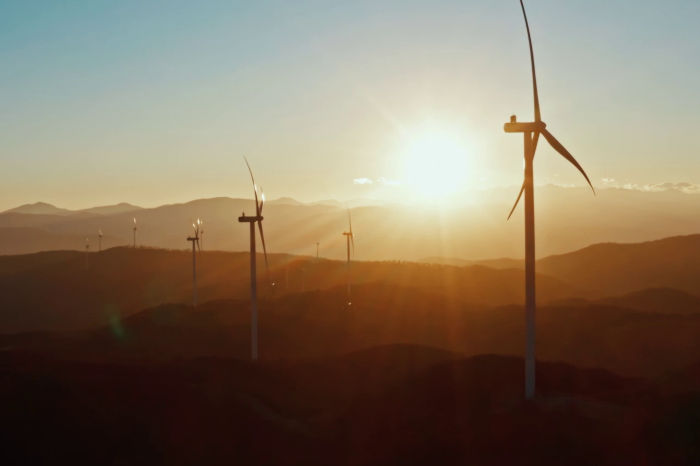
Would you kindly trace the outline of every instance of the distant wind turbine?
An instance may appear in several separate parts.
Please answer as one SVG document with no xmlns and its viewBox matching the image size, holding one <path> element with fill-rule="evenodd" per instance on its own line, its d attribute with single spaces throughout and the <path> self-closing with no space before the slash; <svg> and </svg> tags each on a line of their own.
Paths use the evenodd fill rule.
<svg viewBox="0 0 700 466">
<path fill-rule="evenodd" d="M 354 237 L 352 229 L 351 214 L 350 208 L 348 209 L 348 213 L 349 231 L 341 233 L 346 237 L 347 255 L 347 265 L 346 263 L 347 271 L 347 306 L 352 306 L 351 291 L 351 273 L 350 269 L 351 265 L 351 245 L 352 247 L 352 254 L 354 257 Z"/>
<path fill-rule="evenodd" d="M 261 200 L 258 199 L 258 187 L 254 179 L 253 173 L 246 158 L 244 157 L 245 162 L 251 178 L 254 190 L 255 208 L 255 216 L 246 216 L 244 211 L 238 220 L 242 223 L 249 223 L 250 237 L 250 268 L 251 290 L 251 357 L 254 362 L 258 359 L 258 325 L 257 292 L 256 257 L 256 239 L 255 226 L 257 222 L 263 248 L 266 271 L 268 270 L 268 261 L 262 223 L 263 219 L 262 212 L 264 205 L 265 198 L 264 193 L 261 193 Z"/>
<path fill-rule="evenodd" d="M 103 233 L 101 229 L 98 229 L 98 252 L 101 252 L 102 247 L 102 243 Z"/>
<path fill-rule="evenodd" d="M 136 248 L 136 244 L 137 226 L 137 222 L 135 216 L 133 219 L 133 247 Z"/>
<path fill-rule="evenodd" d="M 204 238 L 203 221 L 202 221 L 198 219 L 199 225 L 199 243 L 200 251 L 203 249 L 204 245 Z"/>
<path fill-rule="evenodd" d="M 595 193 L 594 189 L 585 171 L 561 143 L 546 129 L 546 125 L 541 119 L 535 68 L 534 55 L 530 30 L 523 1 L 520 0 L 521 7 L 527 31 L 530 54 L 533 89 L 535 122 L 518 123 L 515 115 L 511 116 L 510 121 L 503 126 L 506 133 L 523 133 L 524 139 L 524 181 L 515 203 L 508 216 L 510 218 L 519 202 L 521 196 L 525 193 L 525 275 L 526 345 L 525 353 L 525 399 L 532 399 L 535 394 L 535 251 L 534 206 L 533 163 L 539 135 L 542 134 L 551 146 L 568 161 L 576 167 L 584 177 Z"/>
<path fill-rule="evenodd" d="M 187 241 L 192 242 L 192 260 L 193 282 L 193 307 L 197 307 L 197 280 L 196 257 L 196 251 L 198 248 L 201 252 L 200 245 L 200 232 L 201 220 L 197 219 L 196 223 L 192 224 L 194 231 L 194 236 L 187 237 Z"/>
</svg>

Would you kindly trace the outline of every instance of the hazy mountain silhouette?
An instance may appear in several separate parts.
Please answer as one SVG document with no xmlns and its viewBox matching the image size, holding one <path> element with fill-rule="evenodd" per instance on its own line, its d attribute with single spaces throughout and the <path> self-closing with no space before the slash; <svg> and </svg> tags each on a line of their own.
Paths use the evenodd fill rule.
<svg viewBox="0 0 700 466">
<path fill-rule="evenodd" d="M 573 306 L 586 306 L 596 304 L 627 308 L 656 313 L 681 314 L 687 314 L 700 313 L 700 297 L 679 290 L 668 288 L 649 288 L 619 296 L 604 298 L 597 300 L 589 300 L 582 298 L 565 299 L 554 303 L 554 304 Z"/>
<path fill-rule="evenodd" d="M 354 286 L 352 311 L 344 307 L 344 286 L 324 290 L 290 294 L 262 299 L 260 303 L 260 355 L 263 360 L 325 358 L 381 345 L 412 343 L 466 355 L 487 354 L 521 355 L 524 338 L 523 306 L 481 306 L 423 289 L 377 282 Z M 79 360 L 166 361 L 176 358 L 219 357 L 245 359 L 249 358 L 250 314 L 248 298 L 205 302 L 196 309 L 184 304 L 163 304 L 129 316 L 117 314 L 116 307 L 100 307 L 96 314 L 104 323 L 101 328 L 70 334 L 20 334 L 0 336 L 0 347 L 50 352 L 53 356 Z M 581 366 L 604 368 L 628 375 L 659 375 L 700 361 L 700 312 L 674 312 L 668 307 L 656 312 L 600 303 L 539 305 L 537 314 L 538 357 L 544 360 L 558 360 Z M 60 327 L 95 314 L 94 309 L 74 307 L 34 313 L 33 318 L 43 317 L 48 322 L 64 319 L 53 326 Z M 114 302 L 115 298 L 103 295 L 104 302 Z"/>
<path fill-rule="evenodd" d="M 31 253 L 37 250 L 47 249 L 52 250 L 71 250 L 76 249 L 76 245 L 81 244 L 85 247 L 85 236 L 81 236 L 73 234 L 61 234 L 51 233 L 41 228 L 15 227 L 9 227 L 5 228 L 0 228 L 0 236 L 3 240 L 0 244 L 0 255 L 15 254 L 26 254 Z M 112 238 L 103 238 L 103 244 L 108 244 L 112 242 Z M 96 242 L 93 238 L 92 247 L 97 248 Z"/>
<path fill-rule="evenodd" d="M 351 201 L 358 258 L 374 260 L 420 260 L 426 257 L 450 257 L 471 260 L 505 257 L 523 257 L 522 225 L 521 218 L 504 221 L 517 190 L 495 189 L 474 194 L 484 202 L 437 208 L 431 205 L 390 205 L 367 201 Z M 604 188 L 594 200 L 584 189 L 547 186 L 537 189 L 537 252 L 540 257 L 562 253 L 603 241 L 635 242 L 700 232 L 700 218 L 692 213 L 700 211 L 700 194 L 686 194 L 679 191 L 647 192 Z M 177 249 L 187 248 L 186 240 L 193 219 L 204 219 L 205 248 L 221 250 L 247 250 L 247 232 L 235 220 L 243 211 L 252 212 L 254 201 L 247 199 L 213 198 L 132 211 L 130 207 L 107 209 L 85 209 L 82 216 L 60 214 L 52 218 L 33 219 L 13 213 L 0 214 L 0 227 L 41 227 L 51 234 L 74 235 L 78 238 L 96 234 L 98 227 L 115 240 L 114 245 L 131 244 L 132 217 L 137 216 L 139 223 L 138 243 L 148 246 Z M 341 259 L 345 251 L 341 233 L 346 226 L 345 204 L 333 201 L 304 204 L 288 198 L 270 201 L 265 210 L 266 236 L 272 251 L 299 254 L 315 254 L 315 242 L 321 242 L 321 256 Z M 0 229 L 0 241 L 7 245 L 7 252 L 32 252 L 54 249 L 52 243 L 33 251 L 17 241 L 5 241 Z M 436 238 L 435 225 L 439 225 L 439 242 Z M 82 239 L 72 249 L 82 249 Z"/>
<path fill-rule="evenodd" d="M 80 210 L 80 212 L 90 213 L 102 215 L 107 215 L 120 214 L 129 212 L 133 212 L 144 209 L 141 207 L 137 206 L 127 203 L 120 203 L 113 205 L 101 206 L 90 208 Z"/>
<path fill-rule="evenodd" d="M 116 248 L 90 255 L 90 269 L 85 269 L 85 253 L 62 251 L 0 257 L 0 333 L 36 330 L 70 330 L 104 324 L 115 317 L 123 317 L 139 310 L 166 302 L 191 303 L 191 252 L 148 249 Z M 394 286 L 415 287 L 424 292 L 445 296 L 454 301 L 485 305 L 519 303 L 523 300 L 522 270 L 497 270 L 479 266 L 457 267 L 410 263 L 382 262 L 355 262 L 352 269 L 354 283 L 385 283 L 378 296 L 395 297 L 390 293 L 399 293 Z M 278 284 L 275 289 L 265 283 L 265 268 L 258 268 L 262 296 L 270 297 L 307 290 L 334 288 L 346 284 L 346 270 L 344 262 L 279 255 L 271 255 L 270 278 Z M 198 267 L 199 298 L 203 301 L 230 298 L 248 299 L 249 294 L 249 253 L 204 252 L 199 256 Z M 539 276 L 538 281 L 543 301 L 581 294 L 579 290 L 551 277 Z"/>
<path fill-rule="evenodd" d="M 579 286 L 589 291 L 589 296 L 609 295 L 627 293 L 646 288 L 674 288 L 700 296 L 700 234 L 685 236 L 673 237 L 641 243 L 607 243 L 595 244 L 573 252 L 543 258 L 537 261 L 537 271 Z M 524 266 L 523 261 L 512 259 L 500 259 L 477 261 L 467 261 L 458 259 L 428 258 L 425 262 L 446 263 L 457 265 L 467 265 L 478 264 L 496 268 L 520 268 Z M 673 300 L 674 296 L 668 295 L 669 299 Z"/>
<path fill-rule="evenodd" d="M 652 287 L 656 288 L 663 287 L 674 288 L 694 294 L 700 294 L 700 235 L 691 235 L 633 244 L 606 243 L 593 245 L 571 253 L 540 259 L 537 264 L 538 272 L 554 276 L 570 283 L 574 283 L 598 294 L 609 295 L 625 293 Z"/>
<path fill-rule="evenodd" d="M 25 204 L 12 209 L 6 210 L 1 214 L 12 213 L 26 214 L 47 215 L 68 215 L 74 212 L 67 209 L 59 208 L 51 204 L 41 202 L 37 202 L 32 204 Z"/>
</svg>

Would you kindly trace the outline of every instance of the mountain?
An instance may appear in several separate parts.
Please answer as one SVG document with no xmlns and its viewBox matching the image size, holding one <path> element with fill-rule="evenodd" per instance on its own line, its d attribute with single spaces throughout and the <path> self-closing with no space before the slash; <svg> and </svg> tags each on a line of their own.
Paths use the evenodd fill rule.
<svg viewBox="0 0 700 466">
<path fill-rule="evenodd" d="M 596 300 L 590 300 L 582 298 L 572 298 L 554 302 L 553 304 L 568 306 L 580 306 L 603 305 L 618 307 L 660 314 L 693 314 L 700 313 L 700 297 L 678 290 L 670 288 L 649 288 L 619 296 L 608 297 Z"/>
<path fill-rule="evenodd" d="M 479 265 L 491 268 L 499 269 L 524 268 L 524 261 L 519 259 L 504 258 L 477 260 L 469 260 L 456 258 L 442 257 L 427 257 L 419 260 L 418 262 L 433 264 L 461 266 L 466 266 Z"/>
<path fill-rule="evenodd" d="M 321 465 L 342 463 L 356 465 L 419 464 L 609 465 L 624 464 L 691 465 L 698 459 L 695 426 L 700 416 L 698 395 L 688 390 L 692 385 L 680 370 L 669 384 L 665 378 L 645 380 L 622 377 L 610 372 L 545 361 L 538 364 L 538 398 L 530 403 L 522 400 L 522 358 L 491 355 L 467 357 L 418 345 L 392 345 L 369 348 L 359 352 L 304 361 L 262 361 L 255 365 L 234 359 L 207 358 L 127 363 L 108 360 L 89 362 L 52 358 L 49 354 L 8 351 L 0 352 L 0 395 L 9 402 L 4 410 L 0 434 L 5 441 L 3 457 L 13 464 L 51 464 L 68 462 L 82 464 L 238 464 Z"/>
<path fill-rule="evenodd" d="M 51 233 L 41 228 L 15 227 L 8 227 L 4 228 L 0 228 L 0 236 L 3 240 L 0 244 L 0 255 L 13 254 L 24 254 L 31 253 L 37 250 L 66 250 L 75 249 L 81 246 L 84 250 L 86 237 L 75 234 L 57 234 Z M 103 238 L 103 245 L 111 244 L 112 238 Z M 97 247 L 94 243 L 94 238 L 92 247 Z"/>
<path fill-rule="evenodd" d="M 511 221 L 505 219 L 515 193 L 503 188 L 474 193 L 469 203 L 458 200 L 451 204 L 437 206 L 425 204 L 407 205 L 360 201 L 351 201 L 357 258 L 365 260 L 402 260 L 417 261 L 427 257 L 454 258 L 493 267 L 512 267 L 514 261 L 489 258 L 523 257 L 522 223 L 519 209 Z M 700 218 L 694 212 L 700 211 L 700 194 L 687 194 L 679 191 L 651 192 L 603 188 L 595 198 L 583 189 L 547 186 L 537 188 L 537 253 L 540 258 L 579 249 L 601 241 L 639 242 L 672 236 L 700 233 Z M 99 227 L 118 244 L 126 245 L 132 242 L 132 218 L 138 216 L 138 243 L 145 246 L 184 250 L 192 221 L 200 217 L 205 223 L 205 241 L 207 249 L 226 250 L 246 250 L 248 246 L 247 230 L 236 222 L 242 211 L 251 212 L 254 207 L 251 199 L 212 198 L 131 211 L 131 207 L 80 211 L 82 215 L 43 215 L 37 220 L 31 215 L 12 213 L 0 214 L 0 227 L 41 227 L 50 234 L 86 236 L 94 235 Z M 341 260 L 345 254 L 345 243 L 341 233 L 347 229 L 346 205 L 338 202 L 301 203 L 288 198 L 269 201 L 264 209 L 266 240 L 272 252 L 315 255 L 315 243 L 320 242 L 320 255 Z M 0 230 L 0 242 L 5 242 L 7 253 L 32 251 L 21 240 L 5 241 Z M 35 251 L 50 249 L 51 243 L 35 246 Z M 73 247 L 82 250 L 82 240 Z"/>
<path fill-rule="evenodd" d="M 60 208 L 50 204 L 42 202 L 38 202 L 31 204 L 27 204 L 2 212 L 2 214 L 12 213 L 40 215 L 68 215 L 73 212 L 69 210 Z"/>
<path fill-rule="evenodd" d="M 617 295 L 631 292 L 646 288 L 674 288 L 691 294 L 700 295 L 700 235 L 693 235 L 672 237 L 654 241 L 630 244 L 608 243 L 596 244 L 570 253 L 543 258 L 537 262 L 537 271 L 560 279 L 591 291 L 596 295 Z"/>
<path fill-rule="evenodd" d="M 108 215 L 119 214 L 137 211 L 142 209 L 141 207 L 137 206 L 127 203 L 121 203 L 113 205 L 103 206 L 94 207 L 80 210 L 80 212 L 92 214 L 104 215 Z"/>
<path fill-rule="evenodd" d="M 5 441 L 3 457 L 14 464 L 76 463 L 81 464 L 244 464 L 315 465 L 336 464 L 341 457 L 348 464 L 425 464 L 430 455 L 441 464 L 451 464 L 450 457 L 462 457 L 467 464 L 481 464 L 498 451 L 497 458 L 509 465 L 526 452 L 541 460 L 537 464 L 582 464 L 575 459 L 618 457 L 636 460 L 648 450 L 635 451 L 636 442 L 623 449 L 622 418 L 635 411 L 614 399 L 618 418 L 585 422 L 591 409 L 539 405 L 529 410 L 521 403 L 511 404 L 522 363 L 514 358 L 470 358 L 447 363 L 429 348 L 389 347 L 310 363 L 249 365 L 239 361 L 210 359 L 149 364 L 79 363 L 9 352 L 2 353 L 0 396 L 13 400 L 4 411 L 0 433 Z M 611 404 L 611 396 L 585 387 L 602 384 L 623 393 L 636 387 L 635 383 L 606 373 L 592 372 L 554 364 L 540 365 L 547 392 L 587 395 L 589 405 Z M 543 446 L 568 440 L 555 461 L 547 461 Z M 648 424 L 626 417 L 625 432 L 639 435 Z M 380 369 L 387 358 L 406 368 L 393 375 Z M 601 425 L 619 433 L 605 443 Z M 524 440 L 501 447 L 511 435 Z M 527 434 L 533 421 L 538 425 L 537 435 Z M 491 426 L 498 419 L 501 429 Z"/>
<path fill-rule="evenodd" d="M 41 336 L 37 332 L 0 336 L 0 348 L 49 352 L 54 357 L 92 361 L 105 358 L 127 361 L 209 357 L 246 359 L 249 355 L 250 319 L 247 277 L 215 286 L 206 280 L 199 297 L 236 294 L 234 299 L 205 300 L 195 309 L 186 304 L 189 290 L 183 283 L 178 291 L 174 280 L 162 272 L 173 266 L 173 258 L 153 260 L 160 275 L 147 281 L 144 275 L 125 276 L 122 287 L 102 271 L 96 271 L 97 283 L 69 267 L 61 257 L 38 255 L 33 264 L 71 277 L 71 281 L 52 279 L 47 286 L 32 286 L 33 294 L 25 292 L 14 280 L 1 276 L 0 281 L 16 286 L 14 296 L 2 300 L 2 321 L 4 333 L 20 330 L 71 330 L 71 332 Z M 469 300 L 490 295 L 494 303 L 505 301 L 496 294 L 504 287 L 492 287 L 486 279 L 479 280 L 479 295 L 441 291 L 430 286 L 419 286 L 426 276 L 415 274 L 410 286 L 392 283 L 386 278 L 353 286 L 353 309 L 345 307 L 346 291 L 342 284 L 311 291 L 281 289 L 274 295 L 261 286 L 260 313 L 260 355 L 263 360 L 322 358 L 362 350 L 374 346 L 409 343 L 467 355 L 486 354 L 521 355 L 525 334 L 522 305 L 479 305 Z M 695 363 L 700 353 L 700 312 L 673 309 L 671 303 L 657 312 L 595 302 L 567 304 L 557 301 L 549 305 L 541 302 L 537 311 L 537 354 L 542 360 L 561 361 L 584 367 L 598 367 L 631 376 L 657 376 Z M 184 304 L 160 304 L 141 311 L 132 310 L 146 300 L 161 302 L 173 295 L 183 297 Z M 331 276 L 343 268 L 339 263 L 336 270 L 324 265 L 322 275 Z M 235 278 L 236 267 L 224 273 Z M 245 255 L 241 254 L 241 267 L 245 268 Z M 502 284 L 507 276 L 496 276 Z M 22 276 L 30 269 L 25 265 Z M 67 295 L 65 289 L 76 290 Z"/>
<path fill-rule="evenodd" d="M 1 256 L 0 262 L 0 333 L 42 330 L 72 330 L 106 324 L 116 318 L 123 318 L 139 310 L 164 303 L 189 303 L 191 299 L 191 253 L 187 251 L 174 251 L 139 248 L 115 248 L 91 254 L 87 265 L 85 252 L 58 251 L 19 256 Z M 518 270 L 496 270 L 477 266 L 464 268 L 410 263 L 376 262 L 355 262 L 351 268 L 355 285 L 372 285 L 373 298 L 391 308 L 400 307 L 404 301 L 401 287 L 416 288 L 420 296 L 437 295 L 441 302 L 468 303 L 478 306 L 520 303 L 523 299 L 523 272 Z M 342 296 L 347 275 L 346 264 L 340 261 L 319 260 L 274 254 L 270 256 L 270 281 L 277 283 L 276 289 L 264 285 L 267 276 L 263 267 L 258 268 L 261 296 L 267 298 L 311 290 L 334 290 Z M 202 301 L 224 299 L 246 299 L 249 295 L 249 253 L 204 252 L 200 254 L 198 262 L 198 294 Z M 551 277 L 537 276 L 541 300 L 552 300 L 580 294 L 579 290 Z M 433 307 L 428 297 L 419 300 L 427 308 Z M 345 298 L 337 297 L 339 303 Z"/>
</svg>

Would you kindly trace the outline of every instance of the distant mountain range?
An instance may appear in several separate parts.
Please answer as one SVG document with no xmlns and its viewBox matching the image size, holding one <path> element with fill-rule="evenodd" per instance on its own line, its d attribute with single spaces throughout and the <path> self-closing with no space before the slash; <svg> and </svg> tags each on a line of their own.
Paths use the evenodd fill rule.
<svg viewBox="0 0 700 466">
<path fill-rule="evenodd" d="M 57 207 L 51 204 L 40 202 L 31 204 L 26 204 L 0 213 L 0 215 L 13 213 L 18 214 L 47 215 L 74 215 L 83 213 L 101 215 L 110 215 L 136 211 L 143 208 L 126 203 L 122 203 L 106 206 L 101 206 L 78 210 L 70 210 Z"/>
<path fill-rule="evenodd" d="M 506 189 L 495 189 L 476 194 L 462 204 L 449 207 L 438 205 L 389 205 L 371 201 L 351 201 L 357 260 L 397 260 L 447 262 L 457 265 L 481 264 L 491 267 L 510 268 L 518 265 L 511 259 L 483 260 L 491 258 L 517 258 L 523 256 L 522 220 L 520 209 L 509 222 L 505 218 L 516 193 Z M 238 224 L 237 218 L 243 211 L 252 212 L 252 200 L 220 197 L 148 208 L 122 204 L 71 211 L 42 203 L 26 205 L 0 213 L 0 254 L 18 254 L 61 249 L 83 250 L 86 236 L 95 244 L 98 228 L 104 232 L 104 248 L 132 244 L 133 217 L 138 221 L 137 241 L 139 245 L 171 249 L 186 249 L 192 221 L 201 218 L 204 222 L 204 246 L 210 250 L 239 251 L 248 249 L 248 231 Z M 618 189 L 602 189 L 596 197 L 584 189 L 548 186 L 537 189 L 537 257 L 563 253 L 601 242 L 637 242 L 700 232 L 700 194 L 688 194 L 680 191 L 646 192 Z M 342 232 L 348 228 L 345 204 L 332 200 L 304 203 L 288 198 L 268 201 L 264 210 L 267 244 L 272 252 L 315 255 L 315 243 L 319 242 L 322 257 L 341 259 L 346 254 Z"/>
</svg>

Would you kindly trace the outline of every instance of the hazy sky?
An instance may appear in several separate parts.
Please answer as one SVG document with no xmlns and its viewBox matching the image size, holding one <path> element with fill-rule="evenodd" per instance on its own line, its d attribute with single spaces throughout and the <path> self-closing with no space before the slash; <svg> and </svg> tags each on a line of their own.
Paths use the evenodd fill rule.
<svg viewBox="0 0 700 466">
<path fill-rule="evenodd" d="M 247 155 L 269 197 L 293 196 L 302 200 L 372 196 L 391 198 L 411 184 L 411 176 L 439 177 L 444 171 L 446 184 L 475 188 L 520 184 L 522 167 L 522 138 L 503 133 L 502 125 L 513 112 L 522 120 L 533 117 L 526 38 L 518 0 L 403 1 L 108 1 L 7 1 L 0 2 L 0 209 L 41 200 L 72 208 L 126 201 L 147 206 L 201 197 L 250 195 L 242 154 Z M 543 116 L 549 127 L 585 167 L 595 184 L 604 187 L 603 178 L 639 185 L 683 181 L 700 184 L 700 88 L 700 2 L 696 0 L 653 1 L 529 0 L 526 4 L 533 32 Z M 579 175 L 543 143 L 537 153 L 537 183 L 583 184 Z M 419 142 L 434 135 L 465 160 L 442 167 Z M 373 183 L 353 183 L 365 177 Z"/>
</svg>

